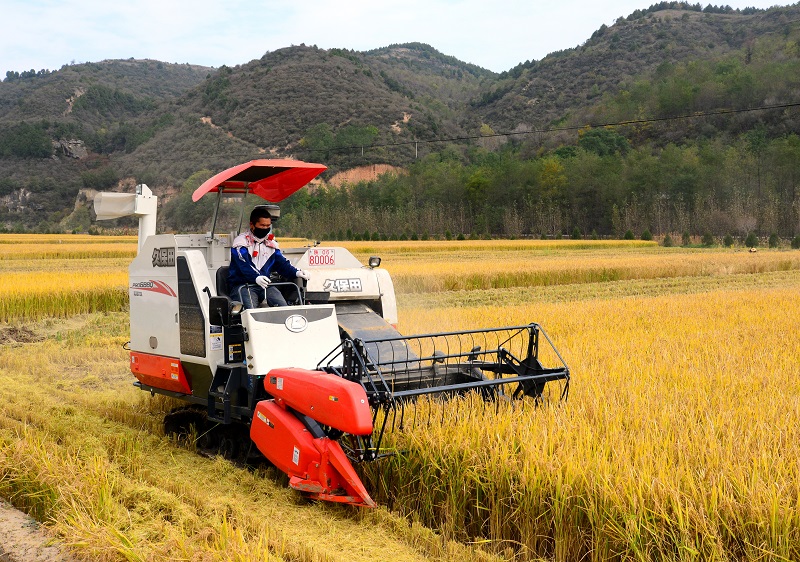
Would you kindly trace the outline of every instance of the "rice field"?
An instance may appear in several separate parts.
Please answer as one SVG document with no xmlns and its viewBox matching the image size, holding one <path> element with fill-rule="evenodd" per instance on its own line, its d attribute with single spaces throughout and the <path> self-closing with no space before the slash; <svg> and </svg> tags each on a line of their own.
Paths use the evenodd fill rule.
<svg viewBox="0 0 800 562">
<path fill-rule="evenodd" d="M 543 325 L 573 372 L 569 402 L 536 409 L 530 405 L 484 404 L 471 397 L 449 405 L 418 403 L 419 417 L 437 420 L 391 436 L 399 455 L 362 467 L 364 480 L 382 507 L 369 511 L 303 502 L 272 470 L 246 471 L 219 459 L 203 458 L 164 439 L 159 420 L 171 404 L 133 389 L 127 363 L 126 257 L 107 255 L 0 260 L 0 468 L 0 495 L 31 513 L 79 556 L 100 560 L 204 559 L 211 560 L 648 560 L 799 560 L 800 552 L 800 251 L 663 248 L 648 243 L 548 241 L 344 242 L 360 258 L 380 254 L 398 289 L 401 331 L 407 333 L 478 328 L 535 321 Z M 70 277 L 86 282 L 86 293 L 121 292 L 121 302 L 107 296 L 82 305 Z M 39 285 L 57 303 L 49 309 L 34 298 Z M 39 278 L 58 270 L 64 291 Z"/>
</svg>

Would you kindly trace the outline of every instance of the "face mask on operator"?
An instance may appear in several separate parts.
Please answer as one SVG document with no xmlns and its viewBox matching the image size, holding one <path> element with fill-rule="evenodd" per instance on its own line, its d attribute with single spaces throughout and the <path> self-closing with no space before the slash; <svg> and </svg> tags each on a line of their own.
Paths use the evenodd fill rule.
<svg viewBox="0 0 800 562">
<path fill-rule="evenodd" d="M 252 229 L 253 236 L 257 239 L 265 239 L 268 235 L 272 233 L 272 227 L 271 225 L 267 228 L 258 228 L 254 226 Z"/>
</svg>

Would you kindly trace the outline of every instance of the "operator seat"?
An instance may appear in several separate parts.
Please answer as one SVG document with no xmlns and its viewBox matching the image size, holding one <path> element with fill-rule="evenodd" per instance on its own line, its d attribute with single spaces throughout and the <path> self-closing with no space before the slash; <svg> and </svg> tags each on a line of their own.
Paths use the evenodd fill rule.
<svg viewBox="0 0 800 562">
<path fill-rule="evenodd" d="M 227 283 L 229 268 L 229 266 L 222 266 L 217 269 L 215 277 L 217 296 L 228 296 L 228 287 Z"/>
</svg>

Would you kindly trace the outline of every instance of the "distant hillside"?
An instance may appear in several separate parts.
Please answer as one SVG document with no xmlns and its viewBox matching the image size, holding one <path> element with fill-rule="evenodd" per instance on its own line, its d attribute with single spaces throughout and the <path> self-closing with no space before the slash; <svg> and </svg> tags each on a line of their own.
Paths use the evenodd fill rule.
<svg viewBox="0 0 800 562">
<path fill-rule="evenodd" d="M 464 103 L 479 91 L 483 80 L 492 80 L 494 74 L 443 55 L 426 44 L 397 45 L 365 53 L 334 49 L 328 51 L 312 47 L 293 47 L 266 54 L 260 59 L 232 69 L 224 67 L 202 87 L 187 94 L 188 107 L 231 134 L 273 154 L 291 152 L 304 147 L 299 141 L 313 128 L 323 124 L 328 124 L 333 135 L 349 127 L 351 133 L 338 141 L 338 145 L 368 145 L 375 141 L 390 142 L 400 139 L 425 138 L 463 133 Z M 316 139 L 317 143 L 309 147 L 322 150 L 337 148 L 337 143 Z"/>
<path fill-rule="evenodd" d="M 729 143 L 752 129 L 767 140 L 800 131 L 798 112 L 754 112 L 693 120 L 650 122 L 582 137 L 588 125 L 648 118 L 662 119 L 722 108 L 734 109 L 800 101 L 800 5 L 766 10 L 736 10 L 663 1 L 597 30 L 582 46 L 524 62 L 501 75 L 458 60 L 422 43 L 392 45 L 366 52 L 301 45 L 278 50 L 241 65 L 216 69 L 146 60 L 107 61 L 66 66 L 55 72 L 10 74 L 0 85 L 0 228 L 86 228 L 89 214 L 77 199 L 79 191 L 117 188 L 122 180 L 146 182 L 162 194 L 177 194 L 187 180 L 253 158 L 296 157 L 328 164 L 327 177 L 353 167 L 371 165 L 418 166 L 418 173 L 398 182 L 424 182 L 369 205 L 398 205 L 411 191 L 416 202 L 427 200 L 426 190 L 439 190 L 438 206 L 452 203 L 441 186 L 457 187 L 472 197 L 473 213 L 483 213 L 474 206 L 486 184 L 493 156 L 504 152 L 522 160 L 548 157 L 565 158 L 594 144 L 598 154 L 624 154 L 626 149 L 716 139 Z M 536 134 L 453 142 L 447 139 L 530 131 Z M 530 186 L 541 180 L 512 175 L 491 180 Z M 478 175 L 459 176 L 458 166 L 480 166 Z M 475 219 L 480 228 L 495 228 L 495 222 Z M 551 204 L 576 205 L 565 197 Z M 625 203 L 621 199 L 604 203 L 608 208 Z M 607 216 L 598 225 L 610 224 Z"/>
<path fill-rule="evenodd" d="M 603 26 L 578 48 L 553 53 L 540 61 L 529 62 L 501 75 L 487 95 L 472 104 L 477 114 L 496 131 L 511 131 L 518 127 L 535 129 L 650 117 L 672 116 L 710 109 L 751 106 L 797 97 L 800 74 L 792 73 L 797 56 L 797 32 L 800 19 L 800 5 L 763 11 L 748 10 L 748 14 L 707 12 L 670 9 L 637 13 L 609 27 Z M 702 87 L 700 70 L 717 74 L 717 83 L 725 92 Z M 788 64 L 789 74 L 777 69 Z"/>
<path fill-rule="evenodd" d="M 171 64 L 150 60 L 137 60 L 131 59 L 69 65 L 49 74 L 12 78 L 7 77 L 0 85 L 0 123 L 31 119 L 60 119 L 73 117 L 81 121 L 98 121 L 96 114 L 126 118 L 152 108 L 166 98 L 180 96 L 207 78 L 214 69 L 199 66 Z"/>
<path fill-rule="evenodd" d="M 130 153 L 118 156 L 119 167 L 126 174 L 141 173 L 140 162 L 147 161 L 148 176 L 178 181 L 199 168 L 228 166 L 248 159 L 290 155 L 327 163 L 332 174 L 352 166 L 381 163 L 408 164 L 414 160 L 413 139 L 460 136 L 479 127 L 470 121 L 467 102 L 497 75 L 447 56 L 429 46 L 418 43 L 392 46 L 365 53 L 336 49 L 326 50 L 298 45 L 266 54 L 260 59 L 232 68 L 224 67 L 169 107 L 162 106 L 174 119 Z M 362 157 L 360 146 L 406 143 L 386 150 L 367 150 Z"/>
</svg>

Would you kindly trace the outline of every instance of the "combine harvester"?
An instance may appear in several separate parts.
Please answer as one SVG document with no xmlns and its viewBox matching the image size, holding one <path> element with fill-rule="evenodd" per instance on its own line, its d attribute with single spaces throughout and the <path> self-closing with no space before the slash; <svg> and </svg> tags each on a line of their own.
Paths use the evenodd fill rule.
<svg viewBox="0 0 800 562">
<path fill-rule="evenodd" d="M 132 216 L 139 217 L 139 253 L 129 267 L 130 331 L 130 367 L 140 389 L 172 397 L 187 403 L 165 417 L 166 434 L 195 434 L 198 449 L 245 462 L 260 454 L 289 476 L 289 486 L 317 499 L 371 507 L 376 505 L 351 465 L 387 456 L 380 447 L 388 430 L 405 424 L 405 407 L 421 396 L 450 397 L 476 391 L 487 400 L 529 398 L 540 403 L 547 395 L 546 384 L 557 381 L 556 397 L 566 398 L 570 371 L 539 324 L 408 336 L 397 332 L 397 308 L 392 280 L 376 256 L 364 267 L 346 248 L 314 246 L 281 250 L 294 266 L 311 273 L 307 286 L 291 287 L 300 300 L 293 306 L 244 310 L 227 296 L 227 274 L 234 234 L 215 234 L 223 196 L 242 197 L 239 231 L 244 217 L 244 195 L 252 193 L 266 200 L 275 221 L 280 216 L 277 204 L 327 169 L 323 165 L 291 160 L 255 160 L 220 172 L 193 192 L 194 202 L 209 193 L 218 193 L 211 231 L 204 234 L 155 234 L 157 199 L 145 185 L 138 185 L 135 194 L 98 193 L 94 204 L 98 220 Z"/>
</svg>

